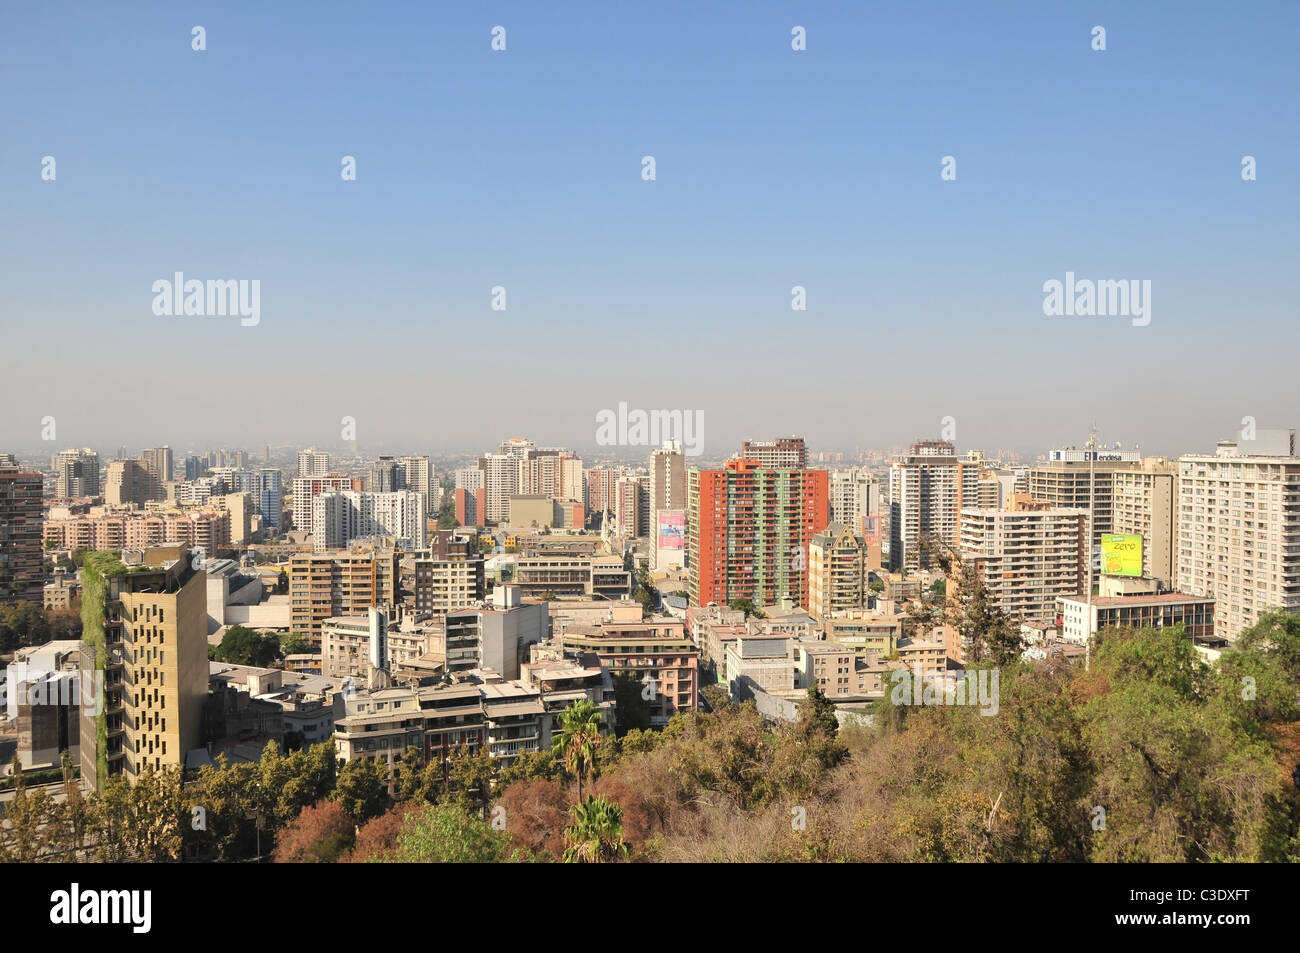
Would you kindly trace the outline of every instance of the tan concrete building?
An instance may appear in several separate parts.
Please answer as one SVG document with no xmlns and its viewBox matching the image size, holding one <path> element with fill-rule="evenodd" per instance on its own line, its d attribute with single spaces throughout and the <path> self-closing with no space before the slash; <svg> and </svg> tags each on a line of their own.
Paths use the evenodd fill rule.
<svg viewBox="0 0 1300 953">
<path fill-rule="evenodd" d="M 859 655 L 871 657 L 882 657 L 892 654 L 903 634 L 904 613 L 894 611 L 880 612 L 861 609 L 841 612 L 821 621 L 826 640 L 850 647 Z"/>
<path fill-rule="evenodd" d="M 1171 589 L 1177 585 L 1177 537 L 1178 487 L 1177 464 L 1164 458 L 1147 458 L 1142 461 L 1140 469 L 1120 469 L 1112 472 L 1112 532 L 1119 534 L 1138 534 L 1143 538 L 1142 568 L 1144 577 L 1158 580 L 1166 587 Z"/>
<path fill-rule="evenodd" d="M 1089 510 L 1090 494 L 1095 506 L 1091 547 L 1100 547 L 1102 535 L 1115 532 L 1113 518 L 1114 473 L 1141 469 L 1141 459 L 1138 450 L 1104 450 L 1090 451 L 1074 448 L 1050 450 L 1048 462 L 1030 469 L 1030 496 L 1059 508 Z M 1090 465 L 1093 471 L 1090 479 Z"/>
<path fill-rule="evenodd" d="M 451 554 L 445 557 L 414 559 L 413 591 L 416 613 L 440 620 L 450 611 L 470 605 L 482 599 L 485 594 L 485 577 L 483 558 Z"/>
<path fill-rule="evenodd" d="M 104 553 L 88 558 L 82 574 L 87 581 L 87 597 L 97 593 L 103 600 L 102 631 L 87 630 L 82 636 L 91 648 L 84 652 L 82 676 L 103 685 L 104 702 L 102 715 L 83 705 L 80 722 L 80 755 L 82 778 L 95 788 L 103 784 L 101 770 L 133 780 L 149 765 L 156 769 L 183 764 L 187 752 L 203 745 L 203 708 L 208 689 L 205 573 L 194 569 L 188 545 L 146 549 L 137 565 L 128 567 Z M 97 742 L 102 717 L 104 748 Z"/>
<path fill-rule="evenodd" d="M 853 648 L 835 643 L 820 641 L 815 642 L 799 641 L 793 643 L 790 648 L 794 670 L 794 689 L 801 690 L 816 686 L 830 699 L 854 697 L 859 696 L 859 687 L 856 672 L 856 654 Z"/>
<path fill-rule="evenodd" d="M 400 577 L 399 554 L 394 551 L 369 552 L 299 553 L 290 557 L 289 584 L 291 631 L 302 634 L 310 639 L 314 647 L 319 648 L 326 619 L 364 614 L 370 607 L 391 608 L 396 602 Z"/>
<path fill-rule="evenodd" d="M 809 601 L 808 612 L 816 621 L 822 621 L 836 613 L 866 607 L 868 595 L 867 582 L 867 547 L 864 539 L 849 526 L 832 522 L 827 528 L 812 537 L 808 548 Z"/>
<path fill-rule="evenodd" d="M 558 636 L 565 649 L 594 654 L 611 673 L 630 673 L 655 688 L 650 702 L 652 724 L 663 725 L 678 711 L 695 711 L 698 705 L 699 650 L 685 633 L 683 622 L 658 619 L 635 623 L 609 623 L 594 627 L 574 626 Z"/>
</svg>

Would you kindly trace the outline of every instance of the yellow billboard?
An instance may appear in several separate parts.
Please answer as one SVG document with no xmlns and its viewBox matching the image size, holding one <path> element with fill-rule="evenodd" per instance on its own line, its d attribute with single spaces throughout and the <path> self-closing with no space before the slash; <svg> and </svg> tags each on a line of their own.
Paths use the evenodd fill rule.
<svg viewBox="0 0 1300 953">
<path fill-rule="evenodd" d="M 1101 547 L 1102 555 L 1102 573 L 1112 575 L 1142 577 L 1142 536 L 1135 534 L 1103 534 Z"/>
</svg>

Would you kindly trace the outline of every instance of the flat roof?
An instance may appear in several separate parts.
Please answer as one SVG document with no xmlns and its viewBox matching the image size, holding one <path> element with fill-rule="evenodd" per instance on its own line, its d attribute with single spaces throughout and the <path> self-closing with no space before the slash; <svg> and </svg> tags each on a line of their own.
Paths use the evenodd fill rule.
<svg viewBox="0 0 1300 953">
<path fill-rule="evenodd" d="M 1212 597 L 1203 597 L 1180 593 L 1165 593 L 1151 594 L 1147 593 L 1121 596 L 1097 597 L 1092 598 L 1092 605 L 1105 608 L 1114 607 L 1167 604 L 1206 603 L 1213 604 L 1216 600 Z M 1065 601 L 1087 606 L 1086 597 L 1061 597 Z"/>
</svg>

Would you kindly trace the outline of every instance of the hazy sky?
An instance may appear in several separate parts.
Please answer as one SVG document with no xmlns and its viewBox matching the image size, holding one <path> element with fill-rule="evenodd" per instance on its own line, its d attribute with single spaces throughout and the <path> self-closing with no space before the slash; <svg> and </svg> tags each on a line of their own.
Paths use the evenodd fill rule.
<svg viewBox="0 0 1300 953">
<path fill-rule="evenodd" d="M 356 417 L 358 442 L 488 448 L 517 433 L 547 444 L 590 445 L 603 407 L 702 410 L 707 456 L 725 456 L 742 437 L 803 433 L 813 448 L 887 447 L 938 434 L 943 416 L 955 417 L 959 447 L 1040 449 L 1083 439 L 1094 416 L 1106 437 L 1160 452 L 1209 449 L 1252 414 L 1262 427 L 1300 425 L 1296 363 L 1300 194 L 1300 8 L 1294 3 L 1014 3 L 746 3 L 254 3 L 10 4 L 0 16 L 0 262 L 4 286 L 0 373 L 0 448 L 39 448 L 42 417 L 56 417 L 56 448 L 86 444 L 184 447 L 338 441 L 343 415 Z M 153 283 L 179 271 L 188 278 L 260 280 L 260 323 L 244 328 L 238 316 L 155 316 Z M 1078 278 L 1151 280 L 1150 326 L 1122 317 L 1044 316 L 1044 281 Z M 807 288 L 807 311 L 791 310 L 792 286 Z M 494 285 L 506 287 L 507 311 L 490 310 Z M 1242 181 L 1244 155 L 1256 157 L 1258 181 Z M 342 156 L 356 157 L 356 181 L 341 180 Z M 791 50 L 793 26 L 806 28 L 807 50 Z M 490 49 L 495 25 L 506 27 L 506 51 Z M 1106 51 L 1091 49 L 1094 25 L 1106 27 Z M 205 27 L 206 51 L 191 49 L 193 25 Z M 656 158 L 656 181 L 641 179 L 644 155 Z M 42 180 L 42 157 L 55 157 L 56 179 Z M 956 180 L 939 177 L 946 155 L 955 157 Z"/>
</svg>

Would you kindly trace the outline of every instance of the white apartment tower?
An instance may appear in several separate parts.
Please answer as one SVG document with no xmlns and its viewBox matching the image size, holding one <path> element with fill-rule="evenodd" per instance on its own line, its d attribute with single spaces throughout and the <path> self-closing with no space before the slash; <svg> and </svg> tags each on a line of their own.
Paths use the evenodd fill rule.
<svg viewBox="0 0 1300 953">
<path fill-rule="evenodd" d="M 1184 455 L 1178 460 L 1178 591 L 1216 599 L 1215 634 L 1231 640 L 1256 623 L 1263 612 L 1277 608 L 1300 612 L 1300 460 L 1295 455 L 1295 430 L 1259 431 L 1255 441 L 1221 442 L 1213 455 Z"/>
<path fill-rule="evenodd" d="M 857 533 L 863 533 L 863 517 L 880 515 L 880 485 L 866 468 L 831 471 L 829 483 L 830 521 L 850 527 Z"/>
<path fill-rule="evenodd" d="M 330 471 L 329 453 L 312 448 L 305 450 L 300 450 L 298 454 L 298 467 L 297 476 L 302 477 L 319 477 L 329 475 Z"/>
<path fill-rule="evenodd" d="M 400 462 L 405 468 L 406 488 L 424 494 L 426 502 L 426 514 L 436 515 L 441 490 L 435 482 L 434 471 L 429 455 L 408 455 L 400 458 Z"/>
<path fill-rule="evenodd" d="M 926 440 L 913 444 L 909 452 L 896 458 L 891 465 L 889 516 L 890 570 L 927 568 L 934 563 L 934 553 L 922 551 L 922 540 L 931 540 L 954 551 L 959 547 L 960 509 L 978 502 L 978 466 L 958 459 L 954 446 L 950 441 Z"/>
<path fill-rule="evenodd" d="M 1025 621 L 1046 621 L 1054 618 L 1057 598 L 1082 595 L 1087 586 L 1086 509 L 1054 508 L 1024 497 L 1014 499 L 1009 509 L 963 508 L 961 515 L 961 572 L 974 572 L 987 589 L 993 602 L 1013 619 Z"/>
<path fill-rule="evenodd" d="M 346 548 L 352 540 L 375 536 L 392 536 L 403 549 L 423 549 L 427 544 L 425 502 L 423 494 L 409 490 L 376 493 L 352 491 L 329 490 L 316 495 L 312 500 L 311 534 L 315 552 Z"/>
<path fill-rule="evenodd" d="M 59 499 L 74 499 L 99 496 L 100 490 L 100 470 L 98 453 L 88 448 L 61 451 L 52 462 L 56 477 L 55 497 Z"/>
</svg>

